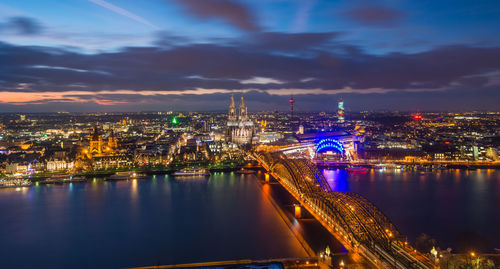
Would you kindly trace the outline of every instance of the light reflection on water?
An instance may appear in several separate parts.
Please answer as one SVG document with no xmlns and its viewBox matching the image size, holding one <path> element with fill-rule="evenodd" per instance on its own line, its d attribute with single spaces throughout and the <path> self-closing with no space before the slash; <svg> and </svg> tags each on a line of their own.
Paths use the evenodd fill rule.
<svg viewBox="0 0 500 269">
<path fill-rule="evenodd" d="M 114 181 L 108 182 L 98 179 L 83 183 L 59 185 L 42 185 L 30 188 L 10 189 L 0 189 L 0 252 L 10 259 L 0 259 L 0 268 L 117 268 L 220 260 L 255 259 L 302 256 L 306 255 L 298 242 L 269 201 L 264 196 L 257 180 L 248 175 L 242 177 L 233 173 L 219 173 L 208 178 L 177 179 L 167 175 L 159 175 L 142 180 Z"/>
<path fill-rule="evenodd" d="M 349 191 L 349 189 L 348 174 L 346 170 L 342 169 L 337 169 L 333 170 L 323 170 L 324 175 L 331 187 L 333 191 Z"/>
<path fill-rule="evenodd" d="M 343 170 L 323 170 L 324 174 L 334 191 L 351 191 L 361 194 L 371 201 L 389 217 L 399 230 L 413 242 L 422 233 L 426 233 L 437 239 L 443 247 L 461 248 L 472 240 L 477 240 L 491 252 L 495 248 L 500 248 L 500 234 L 497 229 L 500 225 L 500 170 L 488 169 L 468 170 L 452 169 L 428 172 L 412 171 L 376 170 L 372 169 L 365 174 L 350 174 Z M 473 238 L 468 241 L 462 238 Z"/>
</svg>

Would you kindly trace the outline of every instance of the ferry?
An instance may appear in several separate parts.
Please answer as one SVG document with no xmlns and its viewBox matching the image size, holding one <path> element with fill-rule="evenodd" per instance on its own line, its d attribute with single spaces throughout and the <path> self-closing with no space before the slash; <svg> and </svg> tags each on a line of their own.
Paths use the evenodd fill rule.
<svg viewBox="0 0 500 269">
<path fill-rule="evenodd" d="M 210 174 L 208 169 L 183 169 L 173 173 L 173 176 L 179 176 L 177 177 L 186 176 L 209 176 Z"/>
<path fill-rule="evenodd" d="M 108 180 L 119 180 L 138 179 L 142 179 L 146 177 L 144 174 L 138 173 L 134 171 L 127 171 L 123 172 L 117 172 L 105 179 Z"/>
<path fill-rule="evenodd" d="M 51 177 L 41 181 L 39 181 L 39 184 L 55 184 L 74 183 L 82 183 L 87 181 L 86 178 L 78 176 L 73 177 L 73 176 L 66 177 L 58 176 L 54 176 L 56 177 Z"/>
<path fill-rule="evenodd" d="M 30 180 L 26 179 L 7 179 L 9 178 L 0 180 L 0 188 L 9 188 L 16 187 L 14 188 L 23 187 L 28 187 L 32 185 L 32 183 Z"/>
<path fill-rule="evenodd" d="M 253 174 L 256 172 L 253 170 L 247 169 L 241 168 L 241 169 L 236 171 L 235 173 L 238 174 Z"/>
<path fill-rule="evenodd" d="M 352 166 L 345 169 L 350 173 L 366 173 L 368 172 L 368 168 L 364 167 L 356 166 Z"/>
</svg>

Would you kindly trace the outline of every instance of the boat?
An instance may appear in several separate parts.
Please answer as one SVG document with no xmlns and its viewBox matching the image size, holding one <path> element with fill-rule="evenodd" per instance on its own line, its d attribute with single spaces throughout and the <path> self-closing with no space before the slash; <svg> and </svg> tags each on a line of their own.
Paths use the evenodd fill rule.
<svg viewBox="0 0 500 269">
<path fill-rule="evenodd" d="M 382 163 L 378 163 L 380 164 L 376 164 L 372 166 L 374 169 L 383 169 L 387 168 L 387 165 Z"/>
<path fill-rule="evenodd" d="M 253 174 L 256 172 L 253 170 L 241 168 L 241 169 L 234 172 L 237 174 Z"/>
<path fill-rule="evenodd" d="M 397 165 L 392 163 L 381 163 L 373 165 L 373 168 L 376 169 L 386 170 L 391 169 L 401 169 L 402 167 L 401 165 Z"/>
<path fill-rule="evenodd" d="M 41 184 L 55 184 L 74 183 L 80 183 L 85 182 L 88 180 L 86 178 L 81 176 L 67 175 L 55 175 L 51 177 L 41 181 L 38 182 Z"/>
<path fill-rule="evenodd" d="M 134 171 L 127 171 L 123 172 L 117 172 L 105 179 L 108 180 L 120 180 L 137 179 L 141 179 L 146 177 L 145 175 Z"/>
<path fill-rule="evenodd" d="M 352 166 L 345 169 L 350 173 L 364 173 L 368 172 L 368 168 L 359 166 Z"/>
<path fill-rule="evenodd" d="M 180 177 L 185 176 L 209 176 L 210 174 L 209 170 L 207 169 L 181 169 L 181 170 L 174 172 L 173 175 L 174 176 Z"/>
<path fill-rule="evenodd" d="M 28 187 L 32 185 L 32 183 L 30 180 L 24 179 L 3 179 L 1 180 L 0 181 L 0 188 L 11 188 Z"/>
<path fill-rule="evenodd" d="M 77 182 L 82 182 L 87 181 L 87 178 L 85 176 L 81 175 L 72 175 L 70 179 L 72 180 L 70 181 Z"/>
</svg>

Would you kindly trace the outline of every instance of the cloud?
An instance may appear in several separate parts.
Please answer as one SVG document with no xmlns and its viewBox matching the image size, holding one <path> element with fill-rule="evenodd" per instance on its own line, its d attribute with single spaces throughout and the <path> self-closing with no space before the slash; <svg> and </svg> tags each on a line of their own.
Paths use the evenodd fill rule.
<svg viewBox="0 0 500 269">
<path fill-rule="evenodd" d="M 249 8 L 238 2 L 233 0 L 178 0 L 177 2 L 183 6 L 188 13 L 200 19 L 220 19 L 239 29 L 246 31 L 258 31 L 260 28 Z"/>
<path fill-rule="evenodd" d="M 253 78 L 239 81 L 242 84 L 283 84 L 284 82 L 282 81 L 270 78 L 260 77 L 253 77 Z"/>
<path fill-rule="evenodd" d="M 18 35 L 27 35 L 25 36 L 37 35 L 41 33 L 43 28 L 40 23 L 36 20 L 32 18 L 26 17 L 11 17 L 4 23 L 0 25 L 0 32 L 4 32 L 13 34 Z"/>
<path fill-rule="evenodd" d="M 378 94 L 387 96 L 396 94 L 401 97 L 418 92 L 442 92 L 452 97 L 460 88 L 461 94 L 500 87 L 500 48 L 453 46 L 442 47 L 419 53 L 395 53 L 383 55 L 372 55 L 356 49 L 339 51 L 335 47 L 335 34 L 303 34 L 263 33 L 263 37 L 257 38 L 251 42 L 237 40 L 227 41 L 226 45 L 184 43 L 166 47 L 129 47 L 118 51 L 89 54 L 47 47 L 18 46 L 0 43 L 0 54 L 2 58 L 0 65 L 0 102 L 7 104 L 49 103 L 53 102 L 98 103 L 109 106 L 118 105 L 122 107 L 140 107 L 149 102 L 171 103 L 171 98 L 178 98 L 177 105 L 190 103 L 184 96 L 198 99 L 237 90 L 243 90 L 276 96 L 303 95 L 319 95 L 324 96 L 357 94 L 369 95 Z M 295 44 L 289 45 L 292 40 L 296 40 Z"/>
<path fill-rule="evenodd" d="M 378 6 L 360 6 L 349 10 L 343 13 L 344 16 L 353 21 L 363 25 L 370 26 L 393 26 L 406 16 L 405 13 L 398 10 L 386 7 Z"/>
</svg>

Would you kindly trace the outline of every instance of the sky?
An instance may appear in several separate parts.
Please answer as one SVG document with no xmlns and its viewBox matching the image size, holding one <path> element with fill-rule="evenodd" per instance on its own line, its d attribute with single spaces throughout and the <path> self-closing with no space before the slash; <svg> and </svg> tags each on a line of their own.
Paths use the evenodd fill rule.
<svg viewBox="0 0 500 269">
<path fill-rule="evenodd" d="M 160 111 L 222 111 L 228 109 L 230 92 L 244 92 L 248 111 L 289 110 L 289 97 L 295 98 L 295 111 L 335 111 L 337 101 L 342 97 L 347 111 L 380 110 L 422 111 L 500 111 L 500 1 L 496 0 L 290 0 L 58 0 L 1 0 L 0 5 L 0 112 L 44 112 L 67 111 L 71 112 Z"/>
</svg>

